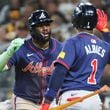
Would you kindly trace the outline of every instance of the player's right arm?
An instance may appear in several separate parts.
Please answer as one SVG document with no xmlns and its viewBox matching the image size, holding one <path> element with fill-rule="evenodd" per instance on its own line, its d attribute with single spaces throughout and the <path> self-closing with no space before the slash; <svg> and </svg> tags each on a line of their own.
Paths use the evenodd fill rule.
<svg viewBox="0 0 110 110">
<path fill-rule="evenodd" d="M 11 58 L 15 51 L 17 51 L 24 42 L 24 39 L 18 38 L 17 38 L 13 40 L 10 45 L 7 49 L 7 50 L 3 52 L 0 56 L 0 71 L 4 71 L 8 69 L 5 65 L 6 65 L 9 59 Z"/>
</svg>

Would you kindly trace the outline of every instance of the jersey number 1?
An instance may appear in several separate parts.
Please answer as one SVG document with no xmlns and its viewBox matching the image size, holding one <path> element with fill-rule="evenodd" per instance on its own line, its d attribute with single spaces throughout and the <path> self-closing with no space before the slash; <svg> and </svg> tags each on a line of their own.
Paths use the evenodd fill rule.
<svg viewBox="0 0 110 110">
<path fill-rule="evenodd" d="M 89 77 L 88 78 L 88 84 L 96 84 L 96 78 L 95 78 L 97 70 L 97 63 L 98 65 L 97 59 L 95 59 L 91 61 L 92 71 Z"/>
</svg>

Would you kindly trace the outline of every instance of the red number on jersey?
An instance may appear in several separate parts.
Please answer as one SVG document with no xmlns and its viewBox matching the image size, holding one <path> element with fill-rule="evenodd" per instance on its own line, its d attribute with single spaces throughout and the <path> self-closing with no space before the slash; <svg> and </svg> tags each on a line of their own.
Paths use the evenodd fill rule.
<svg viewBox="0 0 110 110">
<path fill-rule="evenodd" d="M 89 77 L 88 78 L 88 84 L 96 84 L 96 79 L 95 78 L 97 70 L 97 62 L 98 64 L 97 59 L 95 59 L 91 61 L 92 71 Z"/>
</svg>

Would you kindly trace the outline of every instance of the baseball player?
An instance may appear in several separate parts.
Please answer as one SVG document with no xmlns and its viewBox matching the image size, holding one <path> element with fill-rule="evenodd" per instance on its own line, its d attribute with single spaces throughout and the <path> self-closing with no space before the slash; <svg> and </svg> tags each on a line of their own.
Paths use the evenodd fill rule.
<svg viewBox="0 0 110 110">
<path fill-rule="evenodd" d="M 52 76 L 43 101 L 40 110 L 48 110 L 51 102 L 56 95 L 57 91 L 60 90 L 60 94 L 59 103 L 60 105 L 68 102 L 77 98 L 79 98 L 93 92 L 98 89 L 100 88 L 100 82 L 103 71 L 106 64 L 110 64 L 110 46 L 107 42 L 103 41 L 93 34 L 93 30 L 96 26 L 97 22 L 97 14 L 96 9 L 92 4 L 88 3 L 81 3 L 76 6 L 76 7 L 73 13 L 73 19 L 72 23 L 75 28 L 76 26 L 76 28 L 78 32 L 75 36 L 67 40 L 66 41 L 63 47 L 61 52 L 58 57 L 58 58 L 55 63 L 55 68 L 52 74 Z M 101 110 L 101 101 L 99 95 L 95 95 L 83 101 L 73 105 L 67 108 L 64 109 L 67 110 Z"/>
<path fill-rule="evenodd" d="M 15 82 L 13 96 L 13 106 L 14 110 L 38 110 L 39 106 L 40 105 L 46 89 L 49 79 L 54 68 L 53 63 L 53 62 L 57 57 L 60 51 L 61 51 L 62 45 L 60 42 L 52 38 L 51 37 L 51 24 L 53 21 L 54 20 L 50 19 L 48 12 L 44 10 L 37 10 L 33 12 L 32 13 L 28 19 L 28 23 L 31 37 L 29 40 L 24 41 L 24 43 L 20 48 L 20 49 L 15 52 L 13 56 L 9 60 L 5 69 L 10 69 L 12 65 L 15 65 Z"/>
</svg>

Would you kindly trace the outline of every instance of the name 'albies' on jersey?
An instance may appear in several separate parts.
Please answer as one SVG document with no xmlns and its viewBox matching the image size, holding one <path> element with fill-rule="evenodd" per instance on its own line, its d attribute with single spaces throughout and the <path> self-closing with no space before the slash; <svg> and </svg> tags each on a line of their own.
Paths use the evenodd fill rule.
<svg viewBox="0 0 110 110">
<path fill-rule="evenodd" d="M 77 90 L 81 89 L 90 90 L 95 90 L 101 87 L 99 85 L 101 77 L 103 73 L 104 68 L 106 64 L 110 64 L 110 45 L 106 42 L 101 40 L 97 37 L 91 34 L 85 33 L 81 33 L 76 36 L 71 38 L 66 41 L 63 48 L 56 61 L 62 64 L 69 70 L 65 77 L 62 91 L 69 90 Z"/>
</svg>

